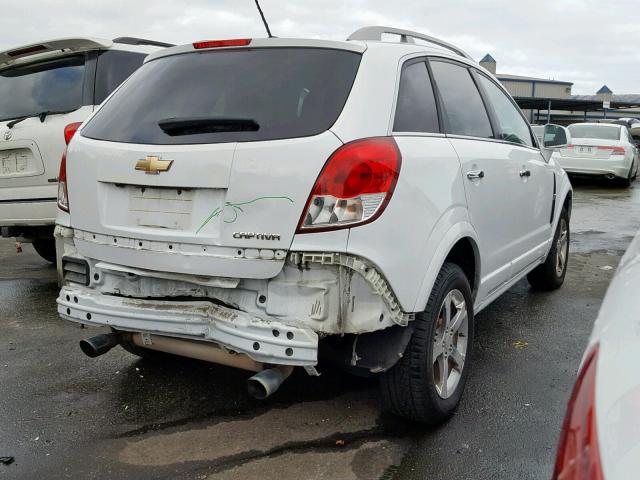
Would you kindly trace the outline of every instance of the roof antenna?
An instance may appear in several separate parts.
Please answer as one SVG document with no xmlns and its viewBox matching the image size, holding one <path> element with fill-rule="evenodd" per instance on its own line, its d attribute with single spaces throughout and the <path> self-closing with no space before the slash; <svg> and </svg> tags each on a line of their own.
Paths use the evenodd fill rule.
<svg viewBox="0 0 640 480">
<path fill-rule="evenodd" d="M 259 12 L 267 32 L 269 38 L 274 38 L 274 37 L 271 32 L 262 10 L 258 1 L 259 0 L 255 0 L 255 3 Z"/>
</svg>

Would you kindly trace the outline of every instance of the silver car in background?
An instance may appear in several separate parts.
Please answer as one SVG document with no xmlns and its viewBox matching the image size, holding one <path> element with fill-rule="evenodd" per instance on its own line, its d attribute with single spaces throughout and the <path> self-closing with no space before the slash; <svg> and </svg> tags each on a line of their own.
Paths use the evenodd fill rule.
<svg viewBox="0 0 640 480">
<path fill-rule="evenodd" d="M 559 444 L 553 480 L 576 479 L 636 480 L 640 469 L 640 425 L 638 413 L 640 405 L 640 302 L 636 296 L 640 285 L 640 234 L 638 234 L 624 255 L 606 294 L 592 332 L 568 406 Z"/>
<path fill-rule="evenodd" d="M 579 123 L 568 126 L 573 143 L 560 149 L 554 157 L 567 173 L 576 175 L 599 176 L 612 180 L 617 179 L 625 186 L 629 186 L 631 182 L 637 176 L 638 162 L 638 155 L 634 140 L 626 126 L 620 125 L 600 123 Z"/>
</svg>

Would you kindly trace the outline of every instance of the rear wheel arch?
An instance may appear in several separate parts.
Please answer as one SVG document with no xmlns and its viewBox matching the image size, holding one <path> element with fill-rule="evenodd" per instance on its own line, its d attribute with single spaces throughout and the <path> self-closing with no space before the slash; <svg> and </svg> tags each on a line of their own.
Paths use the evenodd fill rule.
<svg viewBox="0 0 640 480">
<path fill-rule="evenodd" d="M 475 241 L 470 237 L 463 237 L 456 242 L 451 248 L 443 263 L 449 262 L 457 265 L 463 270 L 471 288 L 472 298 L 475 300 L 480 279 L 480 259 L 478 247 Z"/>
<path fill-rule="evenodd" d="M 427 266 L 425 273 L 413 311 L 420 312 L 425 309 L 436 278 L 446 262 L 454 263 L 462 268 L 469 282 L 472 293 L 472 298 L 475 302 L 480 284 L 481 272 L 481 257 L 475 230 L 470 223 L 463 221 L 455 224 L 442 236 Z M 472 262 L 469 258 L 473 258 Z"/>
<path fill-rule="evenodd" d="M 569 219 L 571 218 L 572 202 L 572 192 L 573 191 L 569 190 L 566 195 L 562 205 L 562 208 L 566 210 L 568 215 Z"/>
</svg>

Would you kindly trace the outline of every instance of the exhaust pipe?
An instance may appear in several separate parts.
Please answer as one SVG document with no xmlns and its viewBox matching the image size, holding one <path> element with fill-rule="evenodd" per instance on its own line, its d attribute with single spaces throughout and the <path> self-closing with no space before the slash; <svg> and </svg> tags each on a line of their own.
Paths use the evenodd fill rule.
<svg viewBox="0 0 640 480">
<path fill-rule="evenodd" d="M 615 175 L 614 175 L 610 173 L 608 174 L 606 174 L 605 177 L 606 179 L 611 180 L 615 179 Z"/>
<path fill-rule="evenodd" d="M 268 397 L 277 391 L 280 386 L 284 381 L 293 372 L 293 366 L 279 366 L 277 367 L 263 370 L 248 379 L 247 386 L 249 394 L 257 399 L 262 400 Z"/>
<path fill-rule="evenodd" d="M 255 361 L 244 354 L 233 354 L 226 351 L 215 344 L 208 342 L 186 340 L 156 335 L 149 335 L 149 342 L 145 343 L 140 333 L 134 333 L 124 337 L 124 341 L 129 341 L 135 345 L 140 347 L 181 356 L 200 360 L 251 371 L 258 372 L 264 368 L 262 363 Z"/>
<path fill-rule="evenodd" d="M 81 340 L 79 345 L 82 351 L 88 356 L 94 358 L 106 353 L 120 343 L 118 335 L 114 333 L 102 334 L 86 339 Z"/>
</svg>

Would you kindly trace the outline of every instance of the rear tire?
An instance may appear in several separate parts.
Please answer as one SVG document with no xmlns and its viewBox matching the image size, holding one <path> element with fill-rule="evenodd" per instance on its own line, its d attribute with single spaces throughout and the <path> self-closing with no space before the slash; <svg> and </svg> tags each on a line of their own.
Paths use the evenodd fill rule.
<svg viewBox="0 0 640 480">
<path fill-rule="evenodd" d="M 436 425 L 444 422 L 454 414 L 463 392 L 470 366 L 474 327 L 473 305 L 469 281 L 460 267 L 451 263 L 445 263 L 437 277 L 424 312 L 416 315 L 414 332 L 402 358 L 389 370 L 381 375 L 379 386 L 384 409 L 405 418 L 430 425 Z"/>
<path fill-rule="evenodd" d="M 31 242 L 35 250 L 41 257 L 49 262 L 54 263 L 56 262 L 56 256 L 55 239 L 35 239 Z"/>
<path fill-rule="evenodd" d="M 533 289 L 544 291 L 554 290 L 560 287 L 563 283 L 566 275 L 569 252 L 570 233 L 569 224 L 569 217 L 566 208 L 563 208 L 560 217 L 549 253 L 545 262 L 537 267 L 527 275 L 527 279 Z"/>
<path fill-rule="evenodd" d="M 627 178 L 624 178 L 619 180 L 619 184 L 624 188 L 630 187 L 631 184 L 634 178 L 633 176 L 634 166 L 632 163 Z"/>
</svg>

